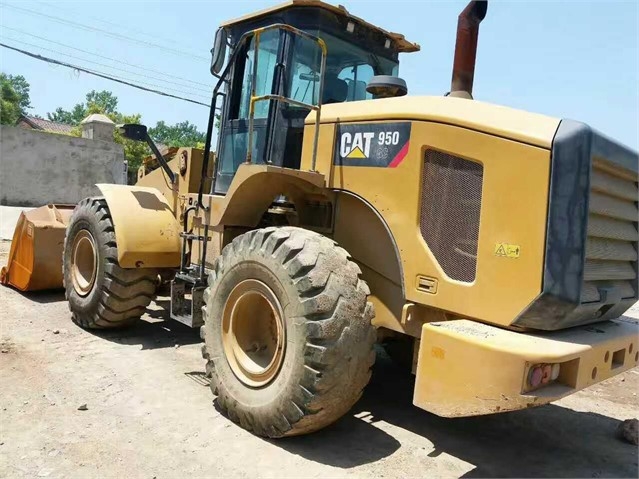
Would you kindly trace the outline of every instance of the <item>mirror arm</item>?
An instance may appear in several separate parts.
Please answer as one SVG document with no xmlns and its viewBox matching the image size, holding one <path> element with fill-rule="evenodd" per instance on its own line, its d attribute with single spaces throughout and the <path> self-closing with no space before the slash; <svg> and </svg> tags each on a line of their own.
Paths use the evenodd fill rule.
<svg viewBox="0 0 639 479">
<path fill-rule="evenodd" d="M 176 174 L 172 171 L 168 165 L 168 163 L 157 147 L 152 139 L 146 131 L 145 140 L 163 169 L 169 178 L 173 185 L 176 181 Z"/>
</svg>

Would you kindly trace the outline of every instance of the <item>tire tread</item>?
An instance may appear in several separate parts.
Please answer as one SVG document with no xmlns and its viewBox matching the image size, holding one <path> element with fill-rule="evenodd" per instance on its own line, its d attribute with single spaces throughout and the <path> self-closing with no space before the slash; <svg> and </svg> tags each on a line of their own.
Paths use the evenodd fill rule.
<svg viewBox="0 0 639 479">
<path fill-rule="evenodd" d="M 157 270 L 149 268 L 129 269 L 121 268 L 118 263 L 117 244 L 113 222 L 106 200 L 102 196 L 83 199 L 76 207 L 72 216 L 65 238 L 64 249 L 70 248 L 68 234 L 74 221 L 83 216 L 93 215 L 97 221 L 97 231 L 92 231 L 99 248 L 101 242 L 104 246 L 104 276 L 99 297 L 91 312 L 82 312 L 76 311 L 69 294 L 65 278 L 65 295 L 69 303 L 72 319 L 75 323 L 86 329 L 116 328 L 129 326 L 138 320 L 143 314 L 155 295 L 157 284 Z M 67 267 L 63 258 L 63 279 Z"/>
<path fill-rule="evenodd" d="M 216 261 L 209 278 L 209 286 L 204 296 L 205 321 L 210 321 L 206 304 L 215 300 L 209 291 L 216 280 L 243 258 L 247 251 L 258 250 L 277 259 L 295 287 L 304 311 L 302 319 L 307 330 L 304 352 L 304 370 L 297 394 L 289 401 L 284 401 L 283 409 L 268 420 L 247 419 L 246 414 L 224 391 L 225 387 L 216 370 L 215 361 L 207 345 L 206 323 L 202 328 L 201 334 L 205 341 L 202 353 L 207 362 L 207 371 L 214 394 L 218 394 L 218 405 L 234 422 L 259 435 L 271 437 L 289 436 L 309 433 L 324 427 L 338 419 L 349 410 L 360 397 L 370 377 L 375 355 L 373 347 L 377 336 L 371 322 L 374 315 L 372 304 L 366 300 L 371 291 L 361 276 L 361 270 L 351 259 L 347 252 L 331 239 L 311 231 L 293 227 L 270 227 L 249 232 L 236 238 L 226 246 Z"/>
</svg>

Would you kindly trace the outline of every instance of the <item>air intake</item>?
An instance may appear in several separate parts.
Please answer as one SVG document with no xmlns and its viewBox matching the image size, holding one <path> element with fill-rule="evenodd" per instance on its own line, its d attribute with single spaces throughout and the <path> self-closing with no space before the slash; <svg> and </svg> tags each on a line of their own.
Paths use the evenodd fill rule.
<svg viewBox="0 0 639 479">
<path fill-rule="evenodd" d="M 446 275 L 452 279 L 465 282 L 474 282 L 476 275 L 477 255 L 483 176 L 483 168 L 481 164 L 448 154 L 428 149 L 425 155 L 422 183 L 420 227 L 423 238 Z"/>
</svg>

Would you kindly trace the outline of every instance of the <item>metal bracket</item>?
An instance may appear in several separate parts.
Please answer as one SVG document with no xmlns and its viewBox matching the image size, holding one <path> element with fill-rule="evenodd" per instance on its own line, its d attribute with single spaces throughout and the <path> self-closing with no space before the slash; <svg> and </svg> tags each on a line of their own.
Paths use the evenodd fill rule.
<svg viewBox="0 0 639 479">
<path fill-rule="evenodd" d="M 171 298 L 170 317 L 192 328 L 200 327 L 204 324 L 203 313 L 202 313 L 204 285 L 190 283 L 176 277 L 171 283 Z"/>
</svg>

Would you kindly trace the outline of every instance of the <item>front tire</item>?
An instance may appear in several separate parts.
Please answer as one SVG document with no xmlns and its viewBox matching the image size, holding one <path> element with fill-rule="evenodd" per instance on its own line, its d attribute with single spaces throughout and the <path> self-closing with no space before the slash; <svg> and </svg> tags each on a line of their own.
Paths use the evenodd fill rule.
<svg viewBox="0 0 639 479">
<path fill-rule="evenodd" d="M 373 309 L 367 298 L 370 289 L 360 277 L 361 271 L 345 251 L 327 237 L 292 226 L 251 231 L 234 239 L 217 259 L 204 296 L 203 356 L 207 359 L 207 373 L 220 408 L 236 423 L 260 436 L 277 437 L 305 434 L 321 429 L 340 418 L 355 404 L 369 380 L 375 356 L 373 348 L 376 335 L 372 325 Z"/>
<path fill-rule="evenodd" d="M 128 269 L 121 268 L 118 264 L 118 254 L 114 228 L 107 202 L 102 198 L 88 198 L 81 201 L 75 209 L 66 231 L 63 258 L 63 273 L 65 292 L 73 321 L 82 327 L 88 329 L 114 328 L 128 326 L 140 318 L 154 296 L 157 282 L 157 270 L 148 268 Z"/>
</svg>

